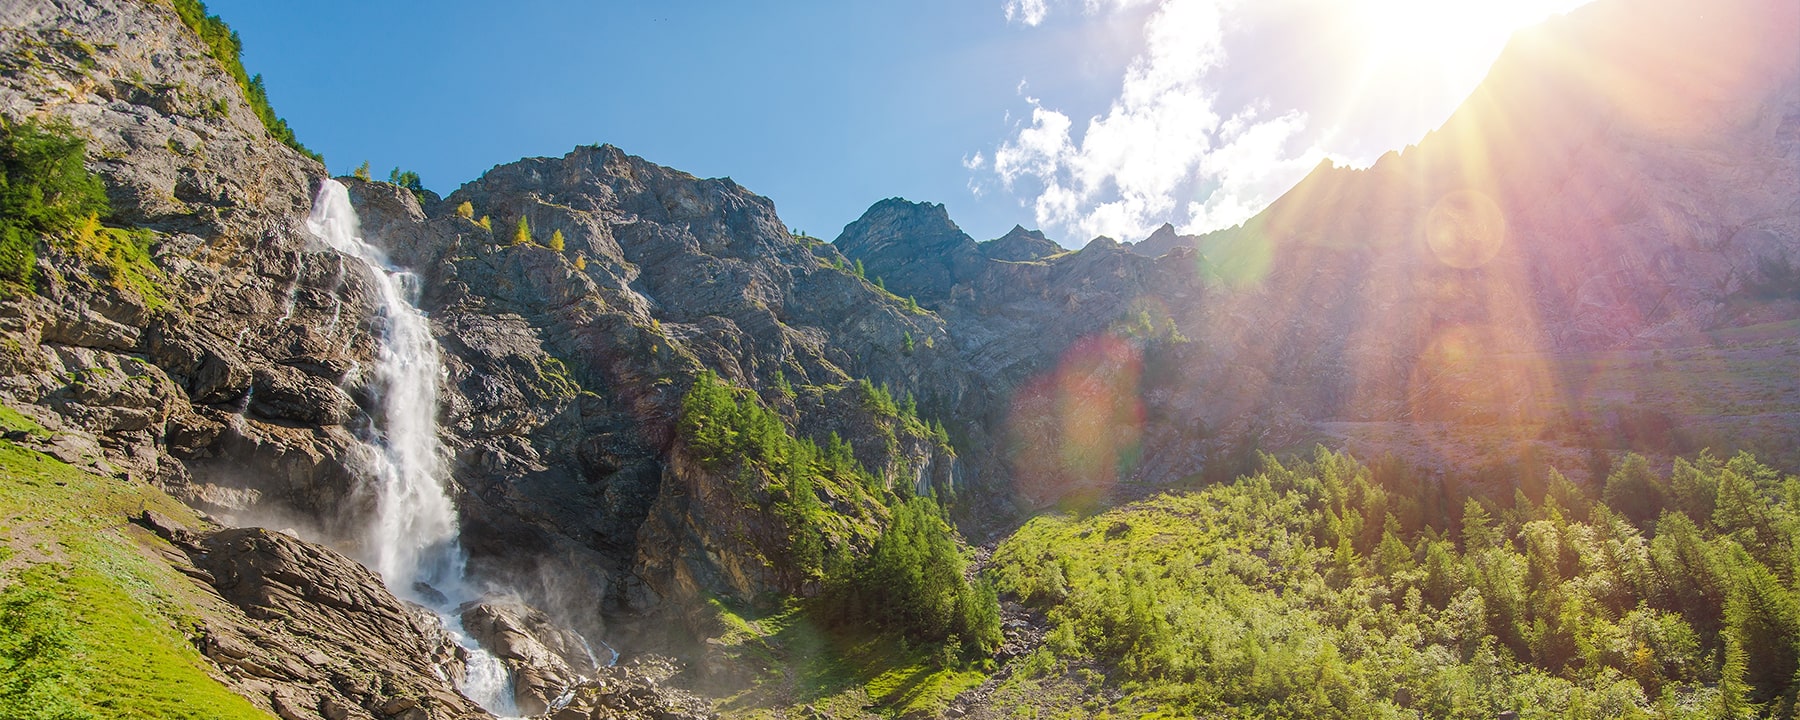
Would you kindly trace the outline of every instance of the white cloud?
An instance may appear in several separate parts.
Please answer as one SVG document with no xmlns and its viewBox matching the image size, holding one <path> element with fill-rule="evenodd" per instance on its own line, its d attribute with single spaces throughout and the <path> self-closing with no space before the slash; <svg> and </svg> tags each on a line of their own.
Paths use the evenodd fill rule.
<svg viewBox="0 0 1800 720">
<path fill-rule="evenodd" d="M 1007 190 L 1028 195 L 1039 225 L 1072 231 L 1079 237 L 1106 235 L 1123 240 L 1139 240 L 1165 221 L 1193 230 L 1202 231 L 1242 222 L 1295 182 L 1324 155 L 1317 148 L 1291 149 L 1307 126 L 1307 115 L 1296 110 L 1265 119 L 1256 108 L 1242 108 L 1226 117 L 1219 108 L 1213 77 L 1228 61 L 1225 45 L 1228 16 L 1237 0 L 1161 0 L 1144 27 L 1144 48 L 1126 69 L 1119 93 L 1105 113 L 1090 118 L 1077 136 L 1070 116 L 1028 96 L 1032 118 L 992 152 L 992 170 Z M 1048 0 L 1008 0 L 1008 14 L 1033 25 L 1050 12 Z M 1122 9 L 1148 0 L 1082 0 L 1087 12 Z"/>
<path fill-rule="evenodd" d="M 1030 26 L 1035 26 L 1041 23 L 1046 16 L 1048 11 L 1046 0 L 1007 0 L 1004 7 L 1006 18 L 1010 21 L 1018 21 Z"/>
<path fill-rule="evenodd" d="M 1199 175 L 1217 183 L 1217 187 L 1203 199 L 1188 203 L 1186 217 L 1180 228 L 1183 233 L 1199 233 L 1238 224 L 1250 218 L 1289 189 L 1308 172 L 1330 156 L 1315 144 L 1296 152 L 1288 150 L 1305 129 L 1306 115 L 1292 110 L 1273 118 L 1259 121 L 1257 108 L 1247 108 L 1223 124 L 1218 135 L 1221 144 L 1203 158 L 1198 167 Z"/>
<path fill-rule="evenodd" d="M 1065 4 L 1070 0 L 1006 0 L 1003 6 L 1006 18 L 1010 21 L 1021 22 L 1029 26 L 1040 25 L 1049 14 L 1051 4 Z M 1153 3 L 1159 0 L 1082 0 L 1083 11 L 1091 15 L 1106 11 L 1114 11 Z"/>
<path fill-rule="evenodd" d="M 978 151 L 971 156 L 966 156 L 962 159 L 961 163 L 964 168 L 972 171 L 981 169 L 985 167 L 987 160 L 982 152 Z"/>
</svg>

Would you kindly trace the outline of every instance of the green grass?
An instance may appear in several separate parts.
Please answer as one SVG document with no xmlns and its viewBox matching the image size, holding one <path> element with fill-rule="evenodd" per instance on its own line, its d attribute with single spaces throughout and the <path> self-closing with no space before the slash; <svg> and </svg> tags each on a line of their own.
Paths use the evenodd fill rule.
<svg viewBox="0 0 1800 720">
<path fill-rule="evenodd" d="M 194 521 L 190 510 L 153 488 L 98 477 L 10 443 L 0 443 L 0 539 L 9 549 L 0 563 L 0 598 L 32 597 L 28 636 L 45 640 L 12 656 L 39 654 L 49 659 L 39 681 L 59 689 L 54 695 L 68 700 L 73 714 L 47 714 L 40 717 L 262 719 L 271 717 L 209 676 L 209 665 L 187 638 L 200 625 L 202 597 L 190 580 L 148 555 L 146 545 L 162 541 L 126 522 L 127 515 L 149 508 L 184 522 Z M 31 684 L 18 682 L 23 665 L 0 660 L 0 708 L 19 707 Z M 0 625 L 19 618 L 0 617 Z"/>
<path fill-rule="evenodd" d="M 931 650 L 908 648 L 897 638 L 831 631 L 814 622 L 800 604 L 791 604 L 767 615 L 747 615 L 715 599 L 709 602 L 725 631 L 714 640 L 735 665 L 750 669 L 748 683 L 723 699 L 720 707 L 727 718 L 774 718 L 776 708 L 812 705 L 833 717 L 857 717 L 871 714 L 890 717 L 925 717 L 938 715 L 957 695 L 982 683 L 988 676 L 976 670 L 940 668 Z"/>
<path fill-rule="evenodd" d="M 11 408 L 0 405 L 0 431 L 11 432 L 22 432 L 38 439 L 49 439 L 53 433 L 29 417 Z"/>
<path fill-rule="evenodd" d="M 101 226 L 97 220 L 91 219 L 73 233 L 69 245 L 75 253 L 99 270 L 99 274 L 114 288 L 136 294 L 151 310 L 165 310 L 169 305 L 162 288 L 167 278 L 151 259 L 151 251 L 157 241 L 154 232 L 143 229 L 126 229 Z"/>
</svg>

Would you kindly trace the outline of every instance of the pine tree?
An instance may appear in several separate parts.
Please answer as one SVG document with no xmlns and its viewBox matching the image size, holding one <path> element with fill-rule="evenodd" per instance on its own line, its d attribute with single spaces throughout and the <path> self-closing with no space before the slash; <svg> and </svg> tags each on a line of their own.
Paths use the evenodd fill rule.
<svg viewBox="0 0 1800 720">
<path fill-rule="evenodd" d="M 353 178 L 365 181 L 371 180 L 370 165 L 369 161 L 365 160 L 360 166 L 353 171 Z"/>
<path fill-rule="evenodd" d="M 531 242 L 532 238 L 530 228 L 527 217 L 521 216 L 518 221 L 511 239 L 510 245 L 521 245 Z"/>
<path fill-rule="evenodd" d="M 391 170 L 388 182 L 406 189 L 418 196 L 422 197 L 424 190 L 420 176 L 414 171 L 404 171 L 397 167 Z"/>
<path fill-rule="evenodd" d="M 574 266 L 577 271 L 585 271 L 587 265 L 587 261 L 584 255 L 578 254 L 574 261 Z"/>
<path fill-rule="evenodd" d="M 464 201 L 457 206 L 455 210 L 455 214 L 460 217 L 473 220 L 473 210 L 472 203 L 468 201 Z"/>
<path fill-rule="evenodd" d="M 492 232 L 491 216 L 483 215 L 476 223 L 485 230 Z"/>
<path fill-rule="evenodd" d="M 548 244 L 548 248 L 559 253 L 564 251 L 566 243 L 564 235 L 560 229 L 554 231 Z"/>
<path fill-rule="evenodd" d="M 1796 638 L 1800 638 L 1800 604 L 1774 573 L 1748 557 L 1739 557 L 1739 576 L 1725 609 L 1725 620 L 1730 636 L 1726 639 L 1739 645 L 1745 661 L 1743 679 L 1749 685 L 1753 702 L 1765 702 L 1785 691 L 1800 668 L 1800 647 L 1796 647 Z"/>
<path fill-rule="evenodd" d="M 1632 453 L 1607 477 L 1602 496 L 1604 503 L 1627 518 L 1639 527 L 1643 527 L 1660 515 L 1665 503 L 1666 485 L 1641 455 Z"/>
<path fill-rule="evenodd" d="M 1500 533 L 1492 524 L 1492 517 L 1483 505 L 1473 497 L 1465 501 L 1462 523 L 1462 538 L 1465 552 L 1470 553 L 1494 547 L 1499 543 Z"/>
</svg>

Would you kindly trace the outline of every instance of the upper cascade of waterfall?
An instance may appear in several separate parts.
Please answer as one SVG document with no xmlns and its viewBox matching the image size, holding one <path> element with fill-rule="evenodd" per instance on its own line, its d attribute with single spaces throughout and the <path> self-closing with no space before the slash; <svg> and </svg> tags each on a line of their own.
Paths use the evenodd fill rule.
<svg viewBox="0 0 1800 720">
<path fill-rule="evenodd" d="M 306 228 L 311 235 L 337 252 L 378 265 L 385 270 L 387 265 L 386 255 L 360 238 L 360 220 L 349 197 L 348 190 L 343 184 L 332 179 L 324 179 L 305 223 Z"/>
</svg>

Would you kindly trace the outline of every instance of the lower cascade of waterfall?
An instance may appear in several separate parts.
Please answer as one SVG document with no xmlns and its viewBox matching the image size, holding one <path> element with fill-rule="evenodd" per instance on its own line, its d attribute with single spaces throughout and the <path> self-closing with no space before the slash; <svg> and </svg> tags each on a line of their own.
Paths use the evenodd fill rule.
<svg viewBox="0 0 1800 720">
<path fill-rule="evenodd" d="M 369 386 L 377 404 L 375 420 L 366 438 L 363 466 L 376 493 L 376 513 L 361 542 L 363 558 L 395 594 L 436 611 L 449 635 L 466 651 L 466 672 L 457 685 L 464 695 L 502 718 L 517 715 L 512 679 L 506 666 L 464 631 L 457 608 L 477 596 L 464 577 L 466 554 L 460 543 L 460 530 L 455 508 L 445 490 L 444 452 L 437 434 L 438 384 L 444 373 L 438 347 L 425 314 L 416 307 L 420 282 L 415 274 L 391 267 L 383 252 L 362 240 L 358 219 L 344 185 L 330 179 L 324 180 L 305 225 L 313 236 L 343 256 L 364 265 L 379 294 L 378 351 Z"/>
<path fill-rule="evenodd" d="M 482 648 L 463 629 L 460 620 L 454 616 L 453 610 L 449 613 L 440 610 L 440 615 L 444 620 L 446 629 L 454 641 L 467 651 L 464 676 L 458 687 L 467 697 L 500 718 L 510 718 L 520 715 L 513 691 L 513 679 L 506 666 L 496 657 Z"/>
</svg>

